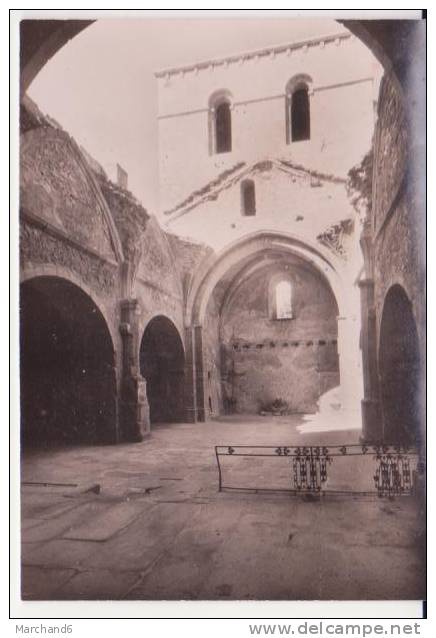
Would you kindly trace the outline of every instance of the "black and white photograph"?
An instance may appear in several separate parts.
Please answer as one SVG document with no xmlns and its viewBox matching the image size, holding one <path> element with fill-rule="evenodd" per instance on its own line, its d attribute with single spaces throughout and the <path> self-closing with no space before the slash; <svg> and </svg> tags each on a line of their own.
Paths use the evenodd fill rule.
<svg viewBox="0 0 436 638">
<path fill-rule="evenodd" d="M 17 209 L 10 212 L 18 227 L 19 418 L 10 427 L 19 449 L 19 595 L 22 601 L 173 601 L 362 601 L 426 601 L 426 21 L 419 11 L 416 18 L 368 19 L 314 16 L 304 10 L 294 17 L 268 12 L 165 12 L 19 12 L 19 109 Z"/>
</svg>

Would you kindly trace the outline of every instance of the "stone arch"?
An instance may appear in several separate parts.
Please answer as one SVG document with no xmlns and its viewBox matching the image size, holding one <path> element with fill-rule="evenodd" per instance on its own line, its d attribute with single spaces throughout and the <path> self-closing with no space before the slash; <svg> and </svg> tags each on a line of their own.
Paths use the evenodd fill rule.
<svg viewBox="0 0 436 638">
<path fill-rule="evenodd" d="M 115 367 L 115 354 L 111 334 L 105 317 L 91 296 L 82 287 L 63 277 L 44 274 L 36 276 L 24 276 L 20 288 L 20 362 L 22 423 L 22 445 L 27 446 L 47 446 L 71 444 L 92 444 L 111 443 L 118 441 L 117 418 L 117 393 Z"/>
<path fill-rule="evenodd" d="M 383 421 L 383 439 L 386 443 L 409 444 L 419 443 L 421 436 L 421 427 L 419 391 L 420 381 L 420 358 L 418 333 L 412 305 L 403 287 L 397 283 L 389 288 L 384 300 L 380 329 L 379 344 L 379 369 L 381 402 Z"/>
<path fill-rule="evenodd" d="M 284 399 L 290 412 L 316 412 L 321 395 L 341 384 L 337 344 L 338 332 L 338 307 L 332 291 L 325 278 L 301 259 L 285 254 L 275 253 L 263 258 L 254 258 L 247 266 L 227 277 L 220 283 L 213 295 L 212 307 L 208 309 L 204 330 L 204 343 L 209 344 L 214 337 L 217 302 L 223 297 L 219 315 L 219 330 L 221 395 L 221 408 L 226 413 L 254 414 L 276 398 Z M 276 288 L 281 283 L 291 287 L 291 307 L 277 308 Z M 206 351 L 206 360 L 210 369 L 210 356 Z"/>
<path fill-rule="evenodd" d="M 187 325 L 202 325 L 208 301 L 213 290 L 220 279 L 233 267 L 239 263 L 243 264 L 244 260 L 250 259 L 257 255 L 261 256 L 273 250 L 278 250 L 285 253 L 299 257 L 311 264 L 326 279 L 332 290 L 336 299 L 340 314 L 346 315 L 346 297 L 338 265 L 335 258 L 329 255 L 320 247 L 290 234 L 271 231 L 262 231 L 250 235 L 234 243 L 220 253 L 207 259 L 199 270 L 192 283 L 187 302 L 185 319 Z"/>
<path fill-rule="evenodd" d="M 233 99 L 233 95 L 231 91 L 222 87 L 221 89 L 215 90 L 210 96 L 208 101 L 208 105 L 210 109 L 215 107 L 219 103 L 223 101 L 228 101 L 226 102 L 232 103 Z"/>
<path fill-rule="evenodd" d="M 41 264 L 39 265 L 27 265 L 20 269 L 20 284 L 30 279 L 41 277 L 55 277 L 63 279 L 73 284 L 82 290 L 92 301 L 98 309 L 104 319 L 114 345 L 114 352 L 117 352 L 116 344 L 118 339 L 118 333 L 115 326 L 110 319 L 110 314 L 108 309 L 104 303 L 97 295 L 94 289 L 92 288 L 70 269 L 57 264 Z"/>
<path fill-rule="evenodd" d="M 299 73 L 292 76 L 286 85 L 286 95 L 292 95 L 296 90 L 300 88 L 305 87 L 311 92 L 313 91 L 313 80 L 311 76 L 307 74 L 303 73 Z"/>
<path fill-rule="evenodd" d="M 339 374 L 342 405 L 356 410 L 355 403 L 360 400 L 359 350 L 357 325 L 352 316 L 347 284 L 344 280 L 340 265 L 333 255 L 326 254 L 323 248 L 288 234 L 269 231 L 256 233 L 236 242 L 219 254 L 207 258 L 197 272 L 188 295 L 185 318 L 186 334 L 191 336 L 192 344 L 188 339 L 187 358 L 187 370 L 192 370 L 192 378 L 188 395 L 189 403 L 195 404 L 196 418 L 201 421 L 206 418 L 207 410 L 206 374 L 208 362 L 205 358 L 209 332 L 206 320 L 206 310 L 216 288 L 220 282 L 227 281 L 229 288 L 220 305 L 222 314 L 223 309 L 236 294 L 241 278 L 248 277 L 261 268 L 260 263 L 274 263 L 277 258 L 296 262 L 310 270 L 321 279 L 331 293 L 336 312 L 337 336 L 335 347 L 339 353 Z"/>
<path fill-rule="evenodd" d="M 95 22 L 94 20 L 57 20 L 23 19 L 20 23 L 20 39 L 21 93 L 24 94 L 32 81 L 50 59 L 71 39 L 77 35 L 84 29 Z"/>
<path fill-rule="evenodd" d="M 96 20 L 29 20 L 25 19 L 20 22 L 20 43 L 21 91 L 23 95 L 31 83 L 48 61 L 68 42 L 86 28 L 93 24 Z M 387 72 L 393 70 L 398 85 L 401 91 L 401 77 L 402 59 L 408 52 L 404 45 L 404 41 L 413 45 L 413 35 L 408 33 L 407 21 L 346 20 L 336 20 L 366 45 L 382 65 Z M 405 37 L 399 38 L 397 33 L 392 32 L 390 22 L 395 22 L 395 27 L 403 29 Z"/>
<path fill-rule="evenodd" d="M 148 322 L 142 336 L 139 353 L 139 364 L 141 375 L 147 380 L 147 396 L 150 409 L 150 424 L 166 422 L 180 422 L 184 420 L 184 382 L 185 354 L 182 340 L 179 332 L 174 323 L 167 317 L 163 315 L 157 315 Z"/>
</svg>

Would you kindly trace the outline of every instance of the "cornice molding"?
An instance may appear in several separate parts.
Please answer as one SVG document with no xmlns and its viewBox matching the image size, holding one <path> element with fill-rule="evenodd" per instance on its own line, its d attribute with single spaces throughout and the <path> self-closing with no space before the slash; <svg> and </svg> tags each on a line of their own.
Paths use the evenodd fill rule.
<svg viewBox="0 0 436 638">
<path fill-rule="evenodd" d="M 249 60 L 257 60 L 264 57 L 271 57 L 272 60 L 278 54 L 284 53 L 289 56 L 296 50 L 301 49 L 306 51 L 310 48 L 317 47 L 323 49 L 326 43 L 335 43 L 338 45 L 343 41 L 353 37 L 351 33 L 347 31 L 319 36 L 314 38 L 306 39 L 290 43 L 282 44 L 249 51 L 220 58 L 214 58 L 178 67 L 169 67 L 159 70 L 154 73 L 155 77 L 159 79 L 168 79 L 172 76 L 179 75 L 183 76 L 187 73 L 191 72 L 198 74 L 199 71 L 208 70 L 221 66 L 227 67 L 230 63 L 243 63 Z"/>
</svg>

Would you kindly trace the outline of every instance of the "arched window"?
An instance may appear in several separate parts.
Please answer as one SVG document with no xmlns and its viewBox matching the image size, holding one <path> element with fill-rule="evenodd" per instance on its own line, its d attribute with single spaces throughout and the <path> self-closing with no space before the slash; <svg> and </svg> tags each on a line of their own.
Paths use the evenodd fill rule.
<svg viewBox="0 0 436 638">
<path fill-rule="evenodd" d="M 279 320 L 282 319 L 293 319 L 292 304 L 292 287 L 290 281 L 286 280 L 281 280 L 275 285 L 274 292 L 274 318 Z"/>
<path fill-rule="evenodd" d="M 293 93 L 291 101 L 291 129 L 292 141 L 310 140 L 310 113 L 308 89 L 305 87 L 297 90 Z"/>
<path fill-rule="evenodd" d="M 310 89 L 311 79 L 307 76 L 297 76 L 288 83 L 286 90 L 286 117 L 287 143 L 306 140 L 310 140 Z"/>
<path fill-rule="evenodd" d="M 232 120 L 231 111 L 232 97 L 230 92 L 226 90 L 218 90 L 209 98 L 209 148 L 210 154 L 216 154 L 230 152 L 232 149 Z"/>
<path fill-rule="evenodd" d="M 254 216 L 256 212 L 255 185 L 253 180 L 244 180 L 241 184 L 241 203 L 242 215 L 247 216 Z"/>
<path fill-rule="evenodd" d="M 215 106 L 215 153 L 221 153 L 230 152 L 232 148 L 231 113 L 230 106 L 230 102 L 224 101 Z"/>
</svg>

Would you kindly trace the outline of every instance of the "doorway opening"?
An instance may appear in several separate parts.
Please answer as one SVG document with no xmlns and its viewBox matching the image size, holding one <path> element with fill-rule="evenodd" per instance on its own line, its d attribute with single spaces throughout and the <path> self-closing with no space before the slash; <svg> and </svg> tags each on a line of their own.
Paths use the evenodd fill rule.
<svg viewBox="0 0 436 638">
<path fill-rule="evenodd" d="M 182 422 L 184 418 L 184 369 L 185 359 L 183 345 L 178 331 L 172 321 L 161 315 L 153 318 L 146 327 L 142 338 L 140 350 L 140 372 L 147 382 L 147 394 L 150 410 L 150 423 L 159 423 Z"/>
<path fill-rule="evenodd" d="M 105 319 L 91 298 L 75 284 L 58 277 L 42 276 L 25 281 L 20 288 L 20 367 L 21 389 L 21 438 L 23 447 L 50 447 L 62 445 L 109 443 L 116 441 L 116 384 L 112 341 Z"/>
<path fill-rule="evenodd" d="M 387 293 L 383 310 L 380 332 L 379 367 L 384 430 L 384 439 L 385 443 L 411 445 L 419 443 L 420 436 L 419 399 L 419 379 L 420 363 L 418 334 L 411 303 L 402 287 L 395 284 Z"/>
</svg>

